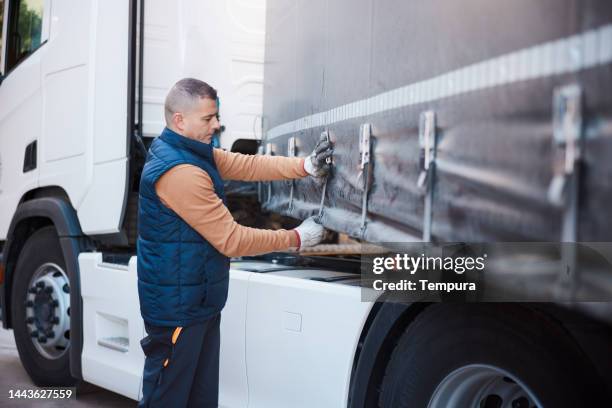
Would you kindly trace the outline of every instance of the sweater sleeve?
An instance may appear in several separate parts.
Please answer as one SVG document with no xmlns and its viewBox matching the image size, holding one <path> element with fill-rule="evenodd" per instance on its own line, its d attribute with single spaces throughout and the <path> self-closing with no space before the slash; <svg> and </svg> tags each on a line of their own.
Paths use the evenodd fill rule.
<svg viewBox="0 0 612 408">
<path fill-rule="evenodd" d="M 290 179 L 302 178 L 308 175 L 304 169 L 304 158 L 276 156 L 262 155 L 250 155 L 228 152 L 221 149 L 213 149 L 215 163 L 220 174 L 223 179 L 231 180 L 254 181 L 264 181 Z"/>
<path fill-rule="evenodd" d="M 220 252 L 229 257 L 253 255 L 282 250 L 299 246 L 299 238 L 295 230 L 270 230 L 250 228 L 241 225 L 236 222 L 227 208 L 215 192 L 212 181 L 209 175 L 198 167 L 186 164 L 182 164 L 172 168 L 162 175 L 155 185 L 156 192 L 162 203 L 176 213 Z"/>
</svg>

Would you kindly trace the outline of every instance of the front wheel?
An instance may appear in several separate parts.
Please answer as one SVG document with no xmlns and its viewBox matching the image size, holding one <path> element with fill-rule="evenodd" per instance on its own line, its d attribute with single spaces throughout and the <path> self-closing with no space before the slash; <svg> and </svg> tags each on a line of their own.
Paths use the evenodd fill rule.
<svg viewBox="0 0 612 408">
<path fill-rule="evenodd" d="M 35 232 L 26 242 L 18 258 L 12 295 L 12 317 L 15 340 L 22 364 L 35 384 L 39 386 L 74 386 L 76 381 L 70 374 L 69 358 L 70 336 L 70 281 L 66 271 L 66 265 L 56 231 L 53 227 L 45 227 Z"/>
<path fill-rule="evenodd" d="M 496 304 L 437 304 L 425 309 L 405 331 L 393 352 L 386 370 L 379 398 L 379 406 L 385 408 L 417 407 L 440 408 L 524 408 L 596 406 L 601 397 L 595 370 L 575 346 L 565 332 L 542 316 L 519 306 Z"/>
</svg>

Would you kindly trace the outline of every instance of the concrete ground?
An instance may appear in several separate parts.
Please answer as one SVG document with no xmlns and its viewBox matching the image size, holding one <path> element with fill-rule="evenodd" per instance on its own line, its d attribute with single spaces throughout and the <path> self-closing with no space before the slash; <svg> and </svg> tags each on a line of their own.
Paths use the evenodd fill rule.
<svg viewBox="0 0 612 408">
<path fill-rule="evenodd" d="M 15 344 L 12 330 L 5 330 L 0 328 L 0 408 L 27 407 L 61 408 L 66 407 L 110 407 L 115 408 L 136 407 L 137 402 L 106 390 L 93 386 L 86 392 L 70 399 L 9 399 L 9 390 L 34 390 L 39 389 L 32 382 L 21 364 Z"/>
</svg>

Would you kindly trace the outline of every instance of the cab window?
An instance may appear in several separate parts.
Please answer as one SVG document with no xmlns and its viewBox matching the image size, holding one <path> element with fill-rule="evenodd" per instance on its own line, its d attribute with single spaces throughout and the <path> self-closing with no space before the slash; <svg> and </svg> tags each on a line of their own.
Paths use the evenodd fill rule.
<svg viewBox="0 0 612 408">
<path fill-rule="evenodd" d="M 18 0 L 10 2 L 9 11 L 7 37 L 6 64 L 5 71 L 7 72 L 20 62 L 40 46 L 41 42 L 42 20 L 44 5 L 44 0 Z"/>
</svg>

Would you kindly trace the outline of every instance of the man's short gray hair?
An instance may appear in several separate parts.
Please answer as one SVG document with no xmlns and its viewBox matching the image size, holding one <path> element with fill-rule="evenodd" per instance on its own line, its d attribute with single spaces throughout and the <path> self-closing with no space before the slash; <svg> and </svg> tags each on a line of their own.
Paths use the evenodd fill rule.
<svg viewBox="0 0 612 408">
<path fill-rule="evenodd" d="M 217 101 L 217 94 L 216 90 L 206 83 L 200 80 L 193 78 L 185 78 L 178 81 L 171 89 L 166 97 L 164 106 L 166 125 L 171 126 L 173 114 L 179 112 L 187 112 L 193 109 L 195 104 L 201 99 L 207 98 Z"/>
</svg>

